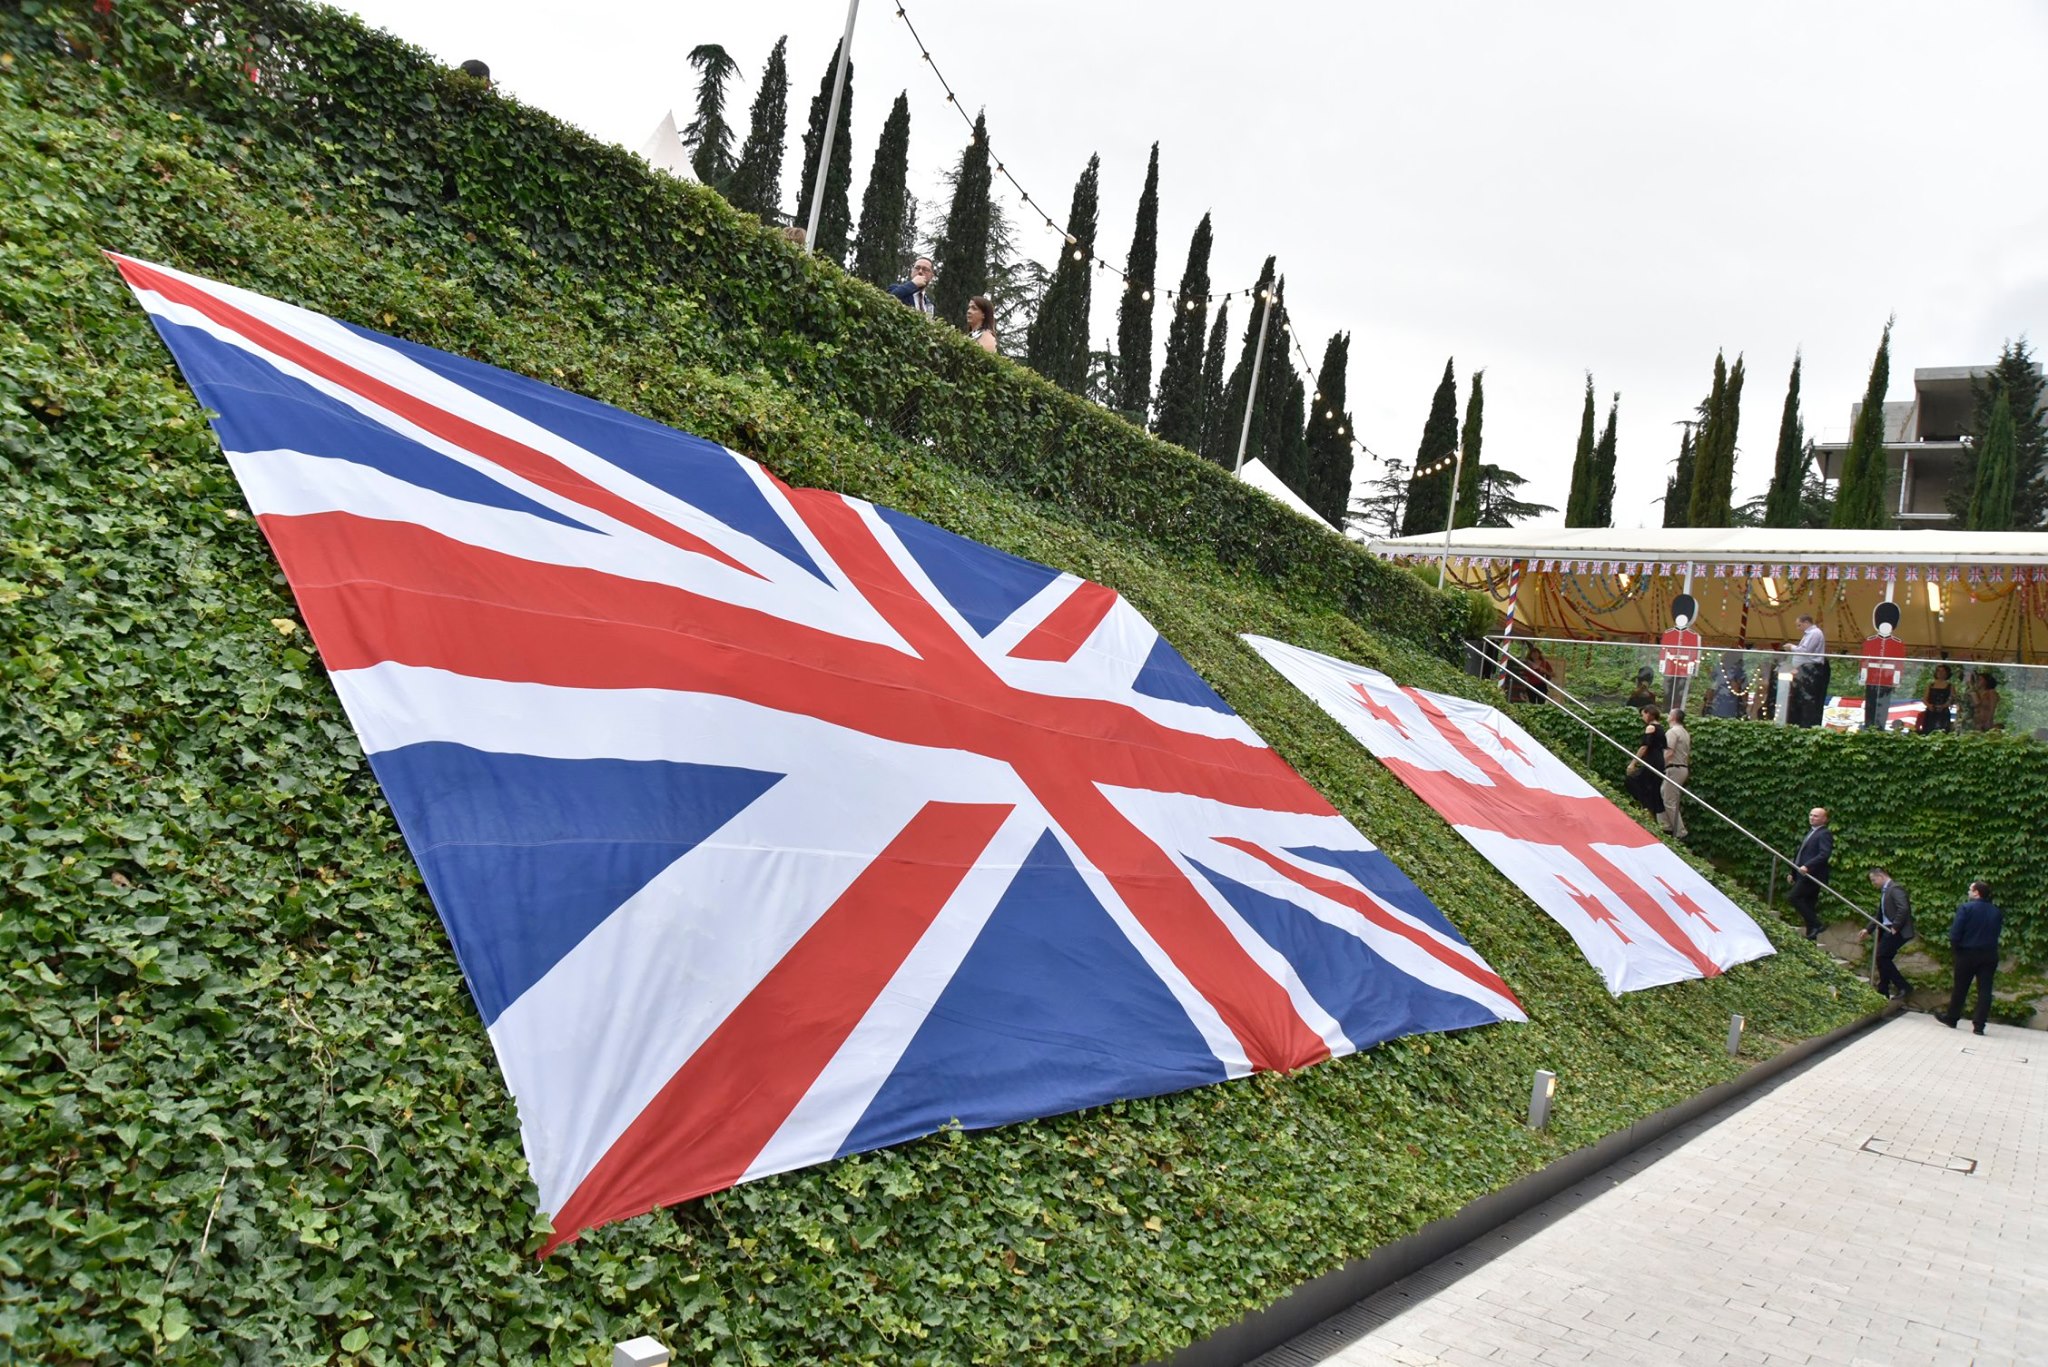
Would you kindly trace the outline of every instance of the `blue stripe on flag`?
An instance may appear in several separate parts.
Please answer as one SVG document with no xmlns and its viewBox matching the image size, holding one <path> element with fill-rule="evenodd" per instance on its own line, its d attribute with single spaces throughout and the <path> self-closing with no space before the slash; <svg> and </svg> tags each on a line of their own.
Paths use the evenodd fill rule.
<svg viewBox="0 0 2048 1367">
<path fill-rule="evenodd" d="M 1362 885 L 1396 907 L 1459 943 L 1467 943 L 1438 907 L 1380 850 L 1337 850 L 1314 847 L 1290 847 L 1287 852 L 1304 859 L 1332 866 L 1349 874 Z"/>
<path fill-rule="evenodd" d="M 452 743 L 426 742 L 371 755 L 372 766 L 404 830 L 487 1025 L 634 893 L 771 787 L 782 776 L 745 769 L 669 762 L 604 759 L 565 760 L 483 751 Z M 744 933 L 745 907 L 734 907 L 735 933 Z"/>
<path fill-rule="evenodd" d="M 1050 831 L 1039 840 L 896 1066 L 840 1148 L 843 1155 L 923 1136 L 954 1119 L 969 1128 L 984 1128 L 1126 1098 L 1164 1093 L 1225 1080 L 1225 1071 L 1182 1007 L 1096 900 Z"/>
<path fill-rule="evenodd" d="M 1157 640 L 1133 684 L 1134 691 L 1152 697 L 1199 706 L 1228 715 L 1235 715 L 1233 710 L 1161 635 Z"/>
<path fill-rule="evenodd" d="M 988 547 L 896 510 L 877 506 L 876 510 L 941 593 L 977 633 L 985 637 L 1058 576 L 1058 570 Z"/>
<path fill-rule="evenodd" d="M 721 446 L 651 420 L 513 372 L 346 323 L 361 336 L 389 346 L 428 369 L 588 451 L 760 543 L 825 582 L 830 582 L 730 452 Z"/>
<path fill-rule="evenodd" d="M 416 487 L 464 501 L 531 515 L 585 532 L 594 530 L 500 483 L 485 474 L 386 427 L 246 351 L 201 330 L 155 319 L 156 325 L 203 404 L 219 413 L 212 422 L 225 450 L 238 453 L 285 450 L 362 465 Z"/>
<path fill-rule="evenodd" d="M 1400 1035 L 1429 1031 L 1447 1031 L 1496 1021 L 1494 1010 L 1462 994 L 1437 989 L 1388 962 L 1360 938 L 1327 923 L 1293 903 L 1258 890 L 1190 861 L 1259 935 L 1288 960 L 1313 998 L 1335 1017 L 1346 1035 L 1360 1051 Z M 1372 991 L 1360 993 L 1359 983 L 1372 983 Z"/>
</svg>

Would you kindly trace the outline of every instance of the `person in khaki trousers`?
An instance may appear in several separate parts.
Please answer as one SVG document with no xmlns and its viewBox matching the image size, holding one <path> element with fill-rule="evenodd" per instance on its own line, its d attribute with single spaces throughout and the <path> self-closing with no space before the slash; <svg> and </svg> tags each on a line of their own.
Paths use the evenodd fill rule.
<svg viewBox="0 0 2048 1367">
<path fill-rule="evenodd" d="M 1690 734 L 1685 725 L 1685 710 L 1681 707 L 1672 711 L 1667 725 L 1664 776 L 1661 792 L 1663 807 L 1659 820 L 1664 829 L 1677 839 L 1685 841 L 1687 833 L 1681 810 L 1681 785 L 1690 786 Z"/>
</svg>

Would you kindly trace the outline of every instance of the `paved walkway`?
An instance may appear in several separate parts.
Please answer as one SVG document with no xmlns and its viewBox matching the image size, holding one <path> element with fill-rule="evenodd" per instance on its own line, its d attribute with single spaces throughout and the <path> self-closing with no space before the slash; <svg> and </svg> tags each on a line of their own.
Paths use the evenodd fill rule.
<svg viewBox="0 0 2048 1367">
<path fill-rule="evenodd" d="M 1908 1013 L 1870 1031 L 1826 1058 L 1710 1114 L 1258 1360 L 1257 1367 L 1520 1364 L 1816 1364 L 1824 1367 L 2048 1363 L 2048 1196 L 2041 1155 L 2048 1136 L 2048 1034 L 1992 1024 L 1985 1038 Z"/>
</svg>

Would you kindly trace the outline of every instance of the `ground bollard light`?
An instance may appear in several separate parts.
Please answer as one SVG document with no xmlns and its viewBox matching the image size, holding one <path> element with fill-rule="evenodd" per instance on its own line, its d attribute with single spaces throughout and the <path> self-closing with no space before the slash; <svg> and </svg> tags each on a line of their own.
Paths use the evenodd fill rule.
<svg viewBox="0 0 2048 1367">
<path fill-rule="evenodd" d="M 1547 1070 L 1538 1070 L 1535 1075 L 1528 1112 L 1528 1126 L 1533 1129 L 1541 1129 L 1547 1126 L 1553 1097 L 1557 1086 L 1556 1074 Z"/>
<path fill-rule="evenodd" d="M 643 1336 L 615 1344 L 612 1356 L 612 1367 L 662 1367 L 672 1361 L 671 1351 L 652 1336 Z"/>
<path fill-rule="evenodd" d="M 1731 1019 L 1726 1045 L 1727 1052 L 1731 1057 L 1739 1055 L 1742 1037 L 1745 1027 L 1745 1019 L 1741 1013 L 1733 1013 Z"/>
</svg>

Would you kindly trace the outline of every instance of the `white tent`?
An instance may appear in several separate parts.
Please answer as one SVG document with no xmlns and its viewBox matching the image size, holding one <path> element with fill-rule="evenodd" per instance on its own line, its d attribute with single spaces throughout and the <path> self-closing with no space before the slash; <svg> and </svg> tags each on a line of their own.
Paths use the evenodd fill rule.
<svg viewBox="0 0 2048 1367">
<path fill-rule="evenodd" d="M 1239 477 L 1246 483 L 1274 498 L 1294 511 L 1327 527 L 1327 521 L 1296 494 L 1288 485 L 1257 459 L 1246 460 Z"/>
<path fill-rule="evenodd" d="M 1903 610 L 1898 633 L 1917 649 L 1945 649 L 1958 656 L 2038 662 L 2048 659 L 2048 533 L 1899 530 L 1770 529 L 1750 528 L 1463 528 L 1446 540 L 1441 533 L 1372 540 L 1368 548 L 1389 559 L 1446 562 L 1450 579 L 1516 605 L 1515 631 L 1583 639 L 1649 639 L 1670 625 L 1670 602 L 1689 582 L 1698 607 L 1697 628 L 1711 644 L 1745 645 L 1793 639 L 1798 613 L 1812 613 L 1837 648 L 1869 633 L 1875 604 L 1888 598 Z"/>
<path fill-rule="evenodd" d="M 639 155 L 653 167 L 682 179 L 693 179 L 688 151 L 684 146 L 672 110 L 667 112 L 639 149 Z"/>
</svg>

